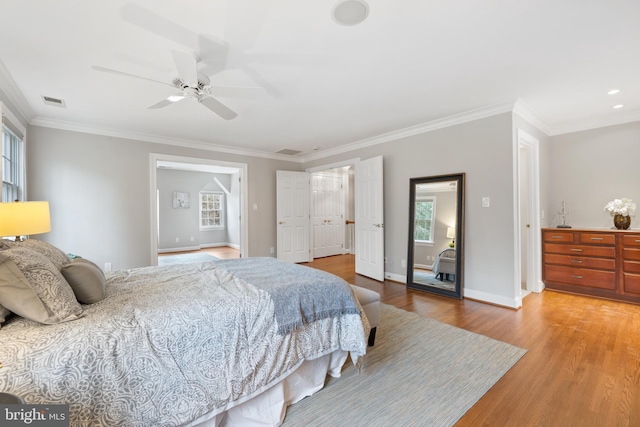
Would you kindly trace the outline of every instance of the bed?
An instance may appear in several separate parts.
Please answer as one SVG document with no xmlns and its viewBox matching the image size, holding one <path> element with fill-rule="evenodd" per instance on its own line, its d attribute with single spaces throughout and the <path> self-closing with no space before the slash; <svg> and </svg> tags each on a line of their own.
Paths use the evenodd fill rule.
<svg viewBox="0 0 640 427">
<path fill-rule="evenodd" d="M 455 282 L 456 266 L 456 250 L 451 248 L 446 248 L 440 252 L 433 264 L 433 272 L 436 277 L 440 276 L 441 280 L 450 280 L 452 276 Z"/>
<path fill-rule="evenodd" d="M 0 324 L 0 391 L 20 396 L 29 404 L 69 404 L 71 426 L 279 425 L 284 418 L 286 407 L 322 388 L 326 375 L 338 376 L 349 354 L 353 363 L 360 363 L 366 351 L 369 325 L 349 285 L 335 276 L 318 270 L 269 258 L 251 258 L 159 267 L 148 267 L 102 273 L 85 260 L 66 261 L 49 245 L 36 244 L 37 248 L 15 248 L 0 250 Z M 16 266 L 49 311 L 36 321 L 13 313 L 21 311 L 6 290 L 9 275 L 17 273 Z M 81 278 L 103 275 L 103 296 L 88 295 L 69 272 L 69 265 L 76 266 L 84 262 Z M 99 300 L 92 303 L 58 304 L 60 298 L 69 300 L 69 289 L 58 283 L 61 277 L 67 280 L 72 296 Z M 25 251 L 38 260 L 23 260 Z"/>
</svg>

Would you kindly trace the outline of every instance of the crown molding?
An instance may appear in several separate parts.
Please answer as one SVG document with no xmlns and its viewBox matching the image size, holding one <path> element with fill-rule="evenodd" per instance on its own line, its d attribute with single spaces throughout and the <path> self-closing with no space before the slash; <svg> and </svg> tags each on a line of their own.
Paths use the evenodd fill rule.
<svg viewBox="0 0 640 427">
<path fill-rule="evenodd" d="M 515 103 L 513 108 L 513 112 L 547 135 L 551 135 L 552 130 L 551 126 L 538 115 L 526 102 L 519 98 L 518 98 Z"/>
<path fill-rule="evenodd" d="M 615 117 L 611 117 L 603 119 L 593 119 L 564 124 L 554 127 L 549 135 L 553 136 L 589 130 L 618 125 L 640 121 L 640 111 L 635 111 L 622 114 L 616 114 Z"/>
<path fill-rule="evenodd" d="M 35 114 L 14 80 L 2 61 L 0 59 L 0 85 L 8 99 L 22 117 L 29 124 L 35 116 Z"/>
<path fill-rule="evenodd" d="M 297 163 L 303 162 L 300 158 L 293 158 L 283 155 L 248 149 L 237 148 L 187 139 L 171 138 L 150 134 L 124 131 L 116 129 L 94 126 L 39 117 L 37 117 L 31 121 L 30 125 L 93 134 L 135 140 L 181 147 L 234 154 L 245 156 L 264 158 L 275 160 L 282 160 Z"/>
<path fill-rule="evenodd" d="M 351 143 L 332 149 L 327 150 L 320 153 L 310 155 L 302 158 L 303 162 L 312 161 L 355 150 L 424 133 L 465 123 L 492 116 L 513 111 L 514 103 L 504 103 L 480 108 L 427 122 L 376 136 Z"/>
</svg>

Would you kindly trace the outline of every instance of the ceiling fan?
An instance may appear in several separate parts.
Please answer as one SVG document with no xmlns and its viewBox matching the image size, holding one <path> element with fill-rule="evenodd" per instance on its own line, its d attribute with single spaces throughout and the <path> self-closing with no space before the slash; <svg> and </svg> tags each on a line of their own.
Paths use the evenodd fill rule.
<svg viewBox="0 0 640 427">
<path fill-rule="evenodd" d="M 157 103 L 146 108 L 150 109 L 155 109 L 164 107 L 176 102 L 186 99 L 191 99 L 195 100 L 225 120 L 229 120 L 237 117 L 237 113 L 232 110 L 213 97 L 210 79 L 206 76 L 198 72 L 198 66 L 199 58 L 184 52 L 172 50 L 172 54 L 178 76 L 174 78 L 171 83 L 167 83 L 152 79 L 120 71 L 98 66 L 92 66 L 94 70 L 132 77 L 158 83 L 164 85 L 173 87 L 181 90 L 181 92 L 171 95 Z"/>
</svg>

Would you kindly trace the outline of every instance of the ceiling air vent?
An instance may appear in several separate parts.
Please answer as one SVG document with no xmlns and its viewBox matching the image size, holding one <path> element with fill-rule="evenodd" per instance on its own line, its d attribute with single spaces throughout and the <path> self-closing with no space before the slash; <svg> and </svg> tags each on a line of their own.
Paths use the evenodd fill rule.
<svg viewBox="0 0 640 427">
<path fill-rule="evenodd" d="M 290 149 L 283 149 L 279 151 L 278 150 L 277 154 L 290 155 L 295 155 L 301 153 L 301 151 Z"/>
<path fill-rule="evenodd" d="M 42 96 L 43 102 L 47 105 L 54 106 L 62 108 L 66 108 L 66 106 L 64 100 L 46 96 Z"/>
</svg>

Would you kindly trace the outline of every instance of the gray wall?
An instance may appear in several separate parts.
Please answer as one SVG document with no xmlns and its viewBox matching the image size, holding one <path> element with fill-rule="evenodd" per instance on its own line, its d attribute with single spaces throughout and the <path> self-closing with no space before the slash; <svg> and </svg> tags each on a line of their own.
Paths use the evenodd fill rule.
<svg viewBox="0 0 640 427">
<path fill-rule="evenodd" d="M 513 303 L 515 290 L 514 275 L 513 121 L 511 112 L 426 133 L 405 138 L 306 163 L 307 168 L 330 164 L 358 157 L 364 159 L 380 155 L 384 156 L 385 228 L 385 253 L 387 260 L 385 271 L 406 277 L 406 268 L 401 266 L 401 261 L 408 257 L 409 178 L 466 172 L 465 265 L 465 286 L 467 293 L 479 298 L 486 296 L 498 296 L 498 302 Z M 487 195 L 491 200 L 491 208 L 482 208 L 481 199 Z"/>
<path fill-rule="evenodd" d="M 159 226 L 158 251 L 165 251 L 226 245 L 232 241 L 239 242 L 239 201 L 237 184 L 235 197 L 227 197 L 221 188 L 213 179 L 217 178 L 224 187 L 229 190 L 231 186 L 231 174 L 215 174 L 209 173 L 159 168 L 157 172 Z M 222 193 L 225 201 L 225 228 L 221 230 L 212 230 L 200 231 L 199 222 L 199 191 L 214 191 Z M 188 192 L 190 196 L 190 208 L 173 208 L 173 194 L 176 191 Z M 230 234 L 234 234 L 232 239 Z"/>
<path fill-rule="evenodd" d="M 550 179 L 549 184 L 549 199 L 550 213 L 554 214 L 559 208 L 563 200 L 569 205 L 570 213 L 568 223 L 574 227 L 592 227 L 613 228 L 612 217 L 604 210 L 604 206 L 613 199 L 626 197 L 640 203 L 640 176 L 638 164 L 640 157 L 640 122 L 607 127 L 551 137 L 549 160 Z M 631 229 L 640 229 L 640 215 L 632 218 Z M 550 215 L 549 219 L 552 226 L 558 225 L 555 217 Z"/>
<path fill-rule="evenodd" d="M 30 200 L 46 200 L 50 201 L 52 232 L 37 236 L 67 251 L 86 257 L 103 267 L 105 262 L 111 262 L 114 270 L 151 265 L 150 186 L 150 153 L 155 153 L 211 159 L 230 162 L 244 163 L 248 164 L 248 228 L 250 234 L 248 256 L 271 256 L 270 247 L 276 247 L 276 170 L 301 170 L 299 163 L 244 156 L 77 132 L 30 126 L 27 148 L 28 188 Z M 252 210 L 255 203 L 259 209 Z"/>
</svg>

